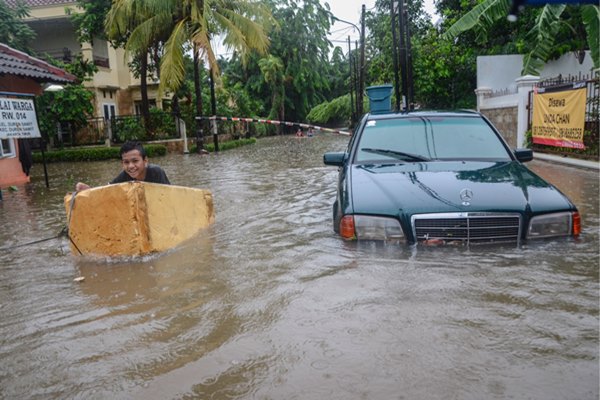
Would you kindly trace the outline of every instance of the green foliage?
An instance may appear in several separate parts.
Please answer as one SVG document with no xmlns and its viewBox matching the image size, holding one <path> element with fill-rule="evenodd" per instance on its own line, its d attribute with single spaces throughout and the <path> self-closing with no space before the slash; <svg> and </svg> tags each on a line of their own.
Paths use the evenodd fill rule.
<svg viewBox="0 0 600 400">
<path fill-rule="evenodd" d="M 174 117 L 173 115 L 163 110 L 156 108 L 150 108 L 150 125 L 149 129 L 151 133 L 151 136 L 155 139 L 159 139 L 177 136 L 176 127 Z"/>
<path fill-rule="evenodd" d="M 93 161 L 99 161 L 113 159 L 120 159 L 120 148 L 116 147 L 89 147 L 83 148 L 50 151 L 45 153 L 46 162 L 70 162 Z M 146 144 L 144 147 L 148 157 L 164 156 L 167 152 L 167 148 L 163 145 L 151 144 Z M 42 163 L 42 155 L 39 151 L 32 154 L 34 163 Z"/>
<path fill-rule="evenodd" d="M 17 1 L 16 6 L 12 8 L 4 1 L 0 1 L 0 42 L 9 46 L 27 53 L 32 53 L 28 43 L 35 39 L 36 34 L 27 24 L 23 22 L 23 19 L 29 16 L 29 8 L 24 1 Z"/>
<path fill-rule="evenodd" d="M 270 33 L 270 57 L 249 56 L 245 63 L 240 54 L 235 53 L 224 70 L 227 82 L 232 85 L 240 84 L 250 98 L 257 99 L 261 102 L 260 108 L 253 110 L 252 114 L 291 121 L 302 121 L 313 106 L 323 101 L 330 87 L 329 44 L 327 34 L 331 25 L 331 16 L 327 6 L 316 0 L 269 0 L 264 3 L 271 9 L 280 28 Z"/>
<path fill-rule="evenodd" d="M 445 109 L 476 108 L 476 98 L 474 91 L 476 84 L 476 51 L 469 46 L 462 43 L 454 43 L 440 38 L 437 30 L 433 28 L 428 31 L 427 35 L 414 41 L 413 51 L 416 55 L 414 63 L 415 97 L 422 108 L 433 109 Z"/>
<path fill-rule="evenodd" d="M 63 123 L 67 123 L 74 132 L 87 125 L 87 120 L 93 116 L 94 107 L 93 104 L 94 97 L 93 92 L 84 87 L 82 83 L 73 83 L 64 86 L 63 90 L 52 92 L 44 92 L 36 98 L 36 107 L 38 111 L 38 121 L 41 131 L 49 137 L 56 137 L 57 132 L 57 124 Z M 67 64 L 57 60 L 51 59 L 47 60 L 52 64 L 66 70 L 76 76 L 80 82 L 88 80 L 97 70 L 94 64 L 86 61 L 79 55 L 73 63 Z"/>
<path fill-rule="evenodd" d="M 80 43 L 88 42 L 92 43 L 95 36 L 105 38 L 104 21 L 107 13 L 111 6 L 112 0 L 77 0 L 77 5 L 81 12 L 75 12 L 67 7 L 66 11 L 71 17 L 73 23 Z"/>
<path fill-rule="evenodd" d="M 222 151 L 228 150 L 236 148 L 247 145 L 255 144 L 257 141 L 257 139 L 253 137 L 246 139 L 240 139 L 229 141 L 219 143 L 219 150 Z M 211 142 L 204 145 L 204 149 L 209 152 L 214 152 L 214 143 Z M 192 145 L 190 149 L 190 153 L 196 153 L 197 149 L 196 145 Z"/>
<path fill-rule="evenodd" d="M 593 62 L 596 68 L 600 68 L 600 7 L 591 5 L 586 5 L 581 7 L 582 13 L 582 18 L 587 35 L 588 44 L 590 49 Z"/>
<path fill-rule="evenodd" d="M 145 129 L 138 116 L 125 116 L 114 119 L 114 128 L 113 133 L 119 142 L 124 142 L 130 140 L 146 140 L 147 138 Z"/>
<path fill-rule="evenodd" d="M 591 5 L 577 6 L 568 6 L 564 4 L 548 4 L 540 8 L 529 7 L 526 11 L 521 11 L 516 24 L 505 21 L 510 5 L 510 0 L 484 0 L 462 16 L 449 27 L 444 34 L 443 39 L 453 39 L 464 32 L 471 31 L 475 32 L 477 36 L 477 42 L 480 46 L 485 48 L 485 43 L 491 39 L 502 37 L 502 32 L 510 32 L 507 38 L 514 43 L 516 49 L 525 54 L 522 74 L 538 75 L 541 68 L 549 60 L 555 59 L 568 52 L 585 50 L 586 44 L 592 45 L 598 38 L 598 6 Z M 594 60 L 594 66 L 598 68 L 598 56 Z M 498 26 L 504 26 L 504 31 L 498 30 Z M 514 31 L 509 30 L 514 26 Z"/>
<path fill-rule="evenodd" d="M 348 126 L 350 121 L 352 111 L 351 107 L 349 94 L 347 94 L 336 98 L 329 102 L 325 102 L 318 105 L 313 108 L 306 117 L 309 122 L 316 124 L 337 126 L 341 125 Z"/>
</svg>

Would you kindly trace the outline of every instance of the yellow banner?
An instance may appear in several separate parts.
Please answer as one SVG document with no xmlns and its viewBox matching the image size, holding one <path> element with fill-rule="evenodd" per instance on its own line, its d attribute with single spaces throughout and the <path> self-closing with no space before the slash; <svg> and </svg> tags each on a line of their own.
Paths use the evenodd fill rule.
<svg viewBox="0 0 600 400">
<path fill-rule="evenodd" d="M 569 147 L 573 148 L 584 149 L 583 138 L 587 93 L 586 86 L 579 89 L 547 93 L 534 93 L 533 98 L 533 118 L 532 129 L 533 143 L 562 147 Z"/>
</svg>

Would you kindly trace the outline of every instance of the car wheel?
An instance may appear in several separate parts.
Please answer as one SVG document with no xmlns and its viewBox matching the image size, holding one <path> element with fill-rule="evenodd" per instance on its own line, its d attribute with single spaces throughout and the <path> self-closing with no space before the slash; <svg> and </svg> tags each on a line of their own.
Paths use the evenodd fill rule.
<svg viewBox="0 0 600 400">
<path fill-rule="evenodd" d="M 332 209 L 333 211 L 333 229 L 335 233 L 339 234 L 339 229 L 340 219 L 338 216 L 337 210 L 338 208 L 338 202 L 336 201 L 333 205 Z"/>
</svg>

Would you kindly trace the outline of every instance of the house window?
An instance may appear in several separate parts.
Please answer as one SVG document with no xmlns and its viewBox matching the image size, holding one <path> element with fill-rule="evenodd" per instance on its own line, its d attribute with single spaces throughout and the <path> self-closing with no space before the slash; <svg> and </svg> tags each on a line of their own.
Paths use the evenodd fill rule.
<svg viewBox="0 0 600 400">
<path fill-rule="evenodd" d="M 115 111 L 115 104 L 113 103 L 104 103 L 103 106 L 103 115 L 106 120 L 108 120 L 115 116 L 116 116 Z"/>
<path fill-rule="evenodd" d="M 15 157 L 16 155 L 15 151 L 14 140 L 10 139 L 0 139 L 0 158 L 2 158 Z"/>
</svg>

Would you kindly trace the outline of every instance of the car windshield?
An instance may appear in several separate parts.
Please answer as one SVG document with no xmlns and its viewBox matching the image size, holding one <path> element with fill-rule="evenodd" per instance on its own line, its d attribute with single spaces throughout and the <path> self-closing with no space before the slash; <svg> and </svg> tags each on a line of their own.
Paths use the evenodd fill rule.
<svg viewBox="0 0 600 400">
<path fill-rule="evenodd" d="M 420 117 L 374 120 L 367 121 L 366 125 L 359 139 L 355 162 L 370 162 L 391 160 L 405 162 L 421 162 L 435 160 L 482 160 L 507 161 L 511 159 L 505 147 L 488 124 L 482 119 L 478 117 Z"/>
</svg>

